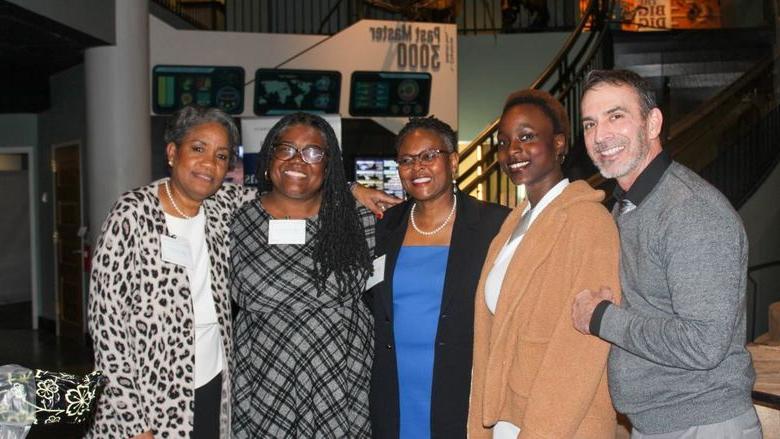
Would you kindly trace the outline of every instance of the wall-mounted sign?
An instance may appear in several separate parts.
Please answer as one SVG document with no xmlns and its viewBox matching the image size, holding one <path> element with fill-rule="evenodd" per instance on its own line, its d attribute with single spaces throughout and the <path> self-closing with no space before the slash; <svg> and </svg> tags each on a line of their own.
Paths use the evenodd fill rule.
<svg viewBox="0 0 780 439">
<path fill-rule="evenodd" d="M 243 112 L 244 92 L 244 69 L 240 67 L 178 66 L 157 65 L 153 69 L 153 111 L 158 114 L 169 114 L 188 104 L 195 104 L 207 107 L 218 107 L 230 114 L 239 114 Z"/>
<path fill-rule="evenodd" d="M 429 22 L 424 25 L 411 23 L 398 23 L 391 25 L 385 25 L 369 27 L 371 41 L 377 43 L 390 43 L 394 45 L 395 67 L 400 70 L 423 71 L 439 71 L 442 63 L 453 65 L 455 61 L 454 52 L 454 37 L 441 29 L 445 26 L 430 26 Z"/>
<path fill-rule="evenodd" d="M 276 115 L 299 111 L 322 113 L 339 113 L 341 74 L 337 71 L 295 70 L 271 69 L 258 69 L 255 74 L 254 113 L 258 115 Z"/>
<path fill-rule="evenodd" d="M 352 116 L 375 117 L 401 117 L 424 116 L 428 114 L 431 91 L 431 75 L 427 73 L 387 72 L 353 72 L 351 80 L 350 107 L 349 111 Z"/>
</svg>

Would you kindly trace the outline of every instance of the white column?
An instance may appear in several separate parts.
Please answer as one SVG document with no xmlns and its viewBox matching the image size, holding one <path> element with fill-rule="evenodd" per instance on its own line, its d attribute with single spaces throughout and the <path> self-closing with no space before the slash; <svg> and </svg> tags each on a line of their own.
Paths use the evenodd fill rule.
<svg viewBox="0 0 780 439">
<path fill-rule="evenodd" d="M 92 48 L 85 51 L 86 106 L 87 124 L 86 162 L 89 208 L 89 224 L 90 238 L 94 241 L 109 209 L 120 194 L 128 190 L 148 183 L 151 178 L 149 51 L 149 17 L 148 0 L 115 0 L 115 19 L 116 45 Z"/>
</svg>

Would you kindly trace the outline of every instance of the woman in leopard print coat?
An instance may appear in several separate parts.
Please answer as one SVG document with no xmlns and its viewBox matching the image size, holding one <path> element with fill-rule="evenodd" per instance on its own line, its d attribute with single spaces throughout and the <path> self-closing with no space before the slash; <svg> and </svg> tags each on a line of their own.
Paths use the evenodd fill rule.
<svg viewBox="0 0 780 439">
<path fill-rule="evenodd" d="M 205 250 L 208 261 L 200 266 L 210 279 L 211 300 L 206 299 L 218 328 L 212 346 L 222 354 L 221 399 L 218 380 L 214 384 L 213 406 L 219 407 L 219 420 L 209 419 L 225 438 L 229 435 L 229 397 L 230 381 L 227 365 L 232 350 L 230 304 L 228 284 L 228 231 L 233 211 L 255 195 L 253 190 L 222 183 L 234 154 L 238 132 L 231 118 L 220 110 L 186 107 L 173 117 L 166 130 L 167 154 L 171 177 L 123 194 L 113 207 L 103 225 L 96 249 L 91 276 L 88 312 L 89 329 L 94 343 L 95 366 L 106 374 L 110 381 L 99 401 L 95 421 L 87 436 L 98 438 L 133 438 L 188 437 L 199 428 L 195 418 L 196 310 L 196 287 L 191 288 L 189 269 L 196 265 L 166 256 L 165 241 L 175 238 L 170 229 L 176 221 L 195 221 L 200 217 L 201 238 L 205 229 Z"/>
</svg>

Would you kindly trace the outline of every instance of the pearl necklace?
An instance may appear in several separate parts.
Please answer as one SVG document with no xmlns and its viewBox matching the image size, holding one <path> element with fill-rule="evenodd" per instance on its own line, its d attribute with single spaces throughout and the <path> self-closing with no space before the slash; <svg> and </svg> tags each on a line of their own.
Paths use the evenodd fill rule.
<svg viewBox="0 0 780 439">
<path fill-rule="evenodd" d="M 416 201 L 412 206 L 410 215 L 410 219 L 412 226 L 416 232 L 422 235 L 427 236 L 431 236 L 436 234 L 442 230 L 450 221 L 454 214 L 456 210 L 457 202 L 457 197 L 453 196 L 453 205 L 450 212 L 444 222 L 433 230 L 429 232 L 423 231 L 417 226 L 415 219 L 415 215 Z"/>
<path fill-rule="evenodd" d="M 179 208 L 175 202 L 169 187 L 169 180 L 165 180 L 165 190 L 168 197 L 173 207 L 177 213 L 181 216 L 186 219 L 193 219 L 194 217 L 186 214 Z"/>
</svg>

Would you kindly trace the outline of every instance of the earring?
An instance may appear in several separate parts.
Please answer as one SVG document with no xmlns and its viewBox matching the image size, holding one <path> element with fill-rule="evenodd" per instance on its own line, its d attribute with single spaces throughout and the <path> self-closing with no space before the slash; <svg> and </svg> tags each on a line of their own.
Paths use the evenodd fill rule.
<svg viewBox="0 0 780 439">
<path fill-rule="evenodd" d="M 456 179 L 453 178 L 452 182 L 453 194 L 457 194 L 458 189 L 457 187 L 457 183 Z"/>
<path fill-rule="evenodd" d="M 565 160 L 566 156 L 566 154 L 564 153 L 560 154 L 559 155 L 559 160 L 561 164 L 563 164 Z"/>
<path fill-rule="evenodd" d="M 169 160 L 168 163 L 169 167 L 173 167 L 173 163 L 172 160 Z"/>
<path fill-rule="evenodd" d="M 268 180 L 269 178 L 268 176 L 268 172 L 267 168 L 264 172 L 264 176 L 265 180 Z"/>
</svg>

